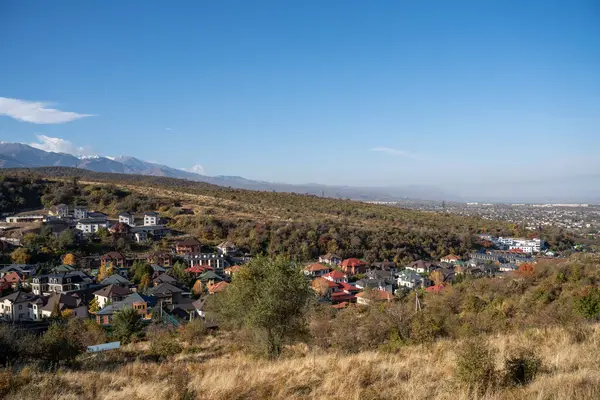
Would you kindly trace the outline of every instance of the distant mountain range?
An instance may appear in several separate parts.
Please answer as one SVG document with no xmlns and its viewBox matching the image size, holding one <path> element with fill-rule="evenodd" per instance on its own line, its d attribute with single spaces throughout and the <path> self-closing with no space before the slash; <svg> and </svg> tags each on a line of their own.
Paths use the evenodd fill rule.
<svg viewBox="0 0 600 400">
<path fill-rule="evenodd" d="M 300 193 L 339 198 L 348 198 L 367 201 L 375 200 L 384 201 L 392 201 L 405 198 L 442 199 L 446 197 L 444 193 L 434 187 L 418 186 L 409 186 L 402 188 L 367 188 L 344 186 L 333 186 L 314 184 L 307 184 L 297 185 L 250 180 L 237 176 L 208 176 L 145 161 L 130 156 L 114 157 L 77 157 L 69 154 L 49 152 L 38 149 L 22 143 L 9 143 L 1 142 L 0 147 L 0 168 L 25 168 L 58 166 L 80 168 L 100 172 L 149 175 L 185 179 L 241 189 Z"/>
<path fill-rule="evenodd" d="M 361 187 L 309 184 L 298 185 L 251 180 L 236 176 L 208 176 L 145 161 L 129 156 L 123 156 L 114 158 L 97 156 L 87 157 L 77 157 L 69 154 L 44 151 L 25 144 L 0 142 L 0 168 L 26 168 L 60 166 L 85 169 L 97 172 L 149 175 L 184 179 L 240 189 L 301 193 L 336 198 L 346 198 L 364 201 L 395 201 L 403 199 L 416 199 L 440 201 L 535 202 L 600 202 L 600 175 L 594 175 L 520 183 L 488 183 L 476 185 L 450 185 L 446 188 L 426 185 L 410 185 L 395 187 Z"/>
</svg>

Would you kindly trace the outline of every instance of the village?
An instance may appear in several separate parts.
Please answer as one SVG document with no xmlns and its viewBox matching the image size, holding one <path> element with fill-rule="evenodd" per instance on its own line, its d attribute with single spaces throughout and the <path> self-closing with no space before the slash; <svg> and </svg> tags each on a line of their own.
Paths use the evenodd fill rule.
<svg viewBox="0 0 600 400">
<path fill-rule="evenodd" d="M 33 264 L 9 264 L 0 269 L 0 318 L 6 321 L 28 323 L 41 322 L 60 315 L 94 319 L 101 326 L 109 327 L 115 314 L 127 308 L 135 309 L 144 321 L 157 321 L 167 326 L 176 326 L 198 318 L 214 328 L 219 325 L 205 310 L 205 298 L 225 290 L 235 276 L 253 257 L 230 241 L 224 241 L 215 247 L 202 245 L 197 238 L 187 235 L 175 236 L 157 212 L 151 211 L 136 215 L 124 211 L 112 220 L 105 214 L 89 210 L 85 207 L 60 204 L 46 212 L 22 213 L 6 217 L 7 225 L 22 224 L 41 224 L 59 235 L 68 229 L 77 239 L 95 237 L 101 233 L 138 243 L 158 242 L 167 243 L 167 248 L 139 253 L 126 253 L 113 249 L 101 255 L 87 255 L 78 259 L 72 254 L 64 254 L 61 265 Z M 438 293 L 454 282 L 483 277 L 501 277 L 535 261 L 537 257 L 554 256 L 540 239 L 495 238 L 489 235 L 479 235 L 483 248 L 462 256 L 450 254 L 438 260 L 418 260 L 402 266 L 392 261 L 382 260 L 371 264 L 358 258 L 342 258 L 334 254 L 327 254 L 304 266 L 303 270 L 320 303 L 339 309 L 350 306 L 394 301 L 415 290 Z M 19 247 L 19 242 L 3 241 L 4 246 Z"/>
</svg>

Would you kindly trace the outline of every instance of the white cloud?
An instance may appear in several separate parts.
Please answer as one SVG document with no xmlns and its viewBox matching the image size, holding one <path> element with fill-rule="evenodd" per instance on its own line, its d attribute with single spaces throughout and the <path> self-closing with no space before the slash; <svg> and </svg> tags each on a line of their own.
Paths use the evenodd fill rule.
<svg viewBox="0 0 600 400">
<path fill-rule="evenodd" d="M 189 168 L 182 168 L 182 170 L 193 173 L 200 174 L 204 174 L 205 172 L 203 165 L 197 164 Z"/>
<path fill-rule="evenodd" d="M 10 98 L 0 97 L 0 115 L 5 115 L 18 120 L 38 124 L 56 124 L 69 122 L 78 119 L 93 116 L 93 114 L 79 114 L 74 112 L 70 112 L 49 108 L 50 103 L 40 102 L 35 102 Z"/>
<path fill-rule="evenodd" d="M 64 153 L 70 154 L 78 156 L 90 156 L 92 155 L 90 146 L 85 147 L 77 146 L 71 142 L 67 140 L 59 138 L 51 137 L 44 135 L 36 135 L 38 142 L 28 144 L 32 147 L 49 152 Z"/>
<path fill-rule="evenodd" d="M 370 151 L 374 151 L 384 153 L 395 156 L 400 156 L 410 158 L 415 158 L 417 157 L 413 154 L 407 151 L 384 147 L 375 147 L 377 148 L 370 149 Z"/>
</svg>

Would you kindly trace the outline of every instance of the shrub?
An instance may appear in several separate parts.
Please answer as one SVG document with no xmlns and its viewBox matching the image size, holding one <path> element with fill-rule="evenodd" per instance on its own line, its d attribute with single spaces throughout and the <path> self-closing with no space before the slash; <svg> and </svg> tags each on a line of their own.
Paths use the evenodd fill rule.
<svg viewBox="0 0 600 400">
<path fill-rule="evenodd" d="M 587 289 L 587 293 L 576 300 L 576 307 L 579 313 L 585 318 L 591 320 L 597 320 L 600 316 L 600 290 L 594 287 Z"/>
<path fill-rule="evenodd" d="M 505 382 L 509 385 L 526 385 L 534 380 L 541 367 L 541 359 L 535 355 L 533 351 L 529 349 L 519 348 L 506 358 L 504 362 L 505 372 Z"/>
<path fill-rule="evenodd" d="M 468 340 L 461 345 L 457 350 L 456 373 L 456 377 L 458 381 L 468 386 L 470 390 L 484 392 L 494 384 L 496 373 L 494 362 L 494 351 L 481 339 L 477 338 Z"/>
<path fill-rule="evenodd" d="M 171 333 L 167 331 L 163 331 L 156 334 L 152 339 L 149 348 L 149 354 L 157 358 L 167 358 L 175 355 L 181 353 L 183 349 L 181 345 Z"/>
<path fill-rule="evenodd" d="M 38 346 L 39 350 L 39 357 L 47 367 L 57 367 L 61 362 L 68 363 L 72 362 L 84 350 L 82 345 L 75 336 L 77 334 L 64 325 L 59 323 L 55 323 L 50 326 L 48 330 L 39 340 Z"/>
<path fill-rule="evenodd" d="M 23 356 L 24 346 L 23 335 L 11 326 L 5 325 L 0 325 L 0 365 L 5 366 L 16 361 Z"/>
<path fill-rule="evenodd" d="M 203 339 L 206 334 L 206 330 L 204 321 L 198 318 L 191 321 L 181 329 L 180 335 L 183 341 L 191 345 L 200 343 Z"/>
</svg>

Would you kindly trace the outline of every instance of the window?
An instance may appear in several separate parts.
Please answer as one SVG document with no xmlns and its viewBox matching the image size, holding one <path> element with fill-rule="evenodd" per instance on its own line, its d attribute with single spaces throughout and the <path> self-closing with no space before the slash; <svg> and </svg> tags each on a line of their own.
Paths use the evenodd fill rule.
<svg viewBox="0 0 600 400">
<path fill-rule="evenodd" d="M 22 305 L 19 305 L 19 310 L 22 310 Z"/>
</svg>

